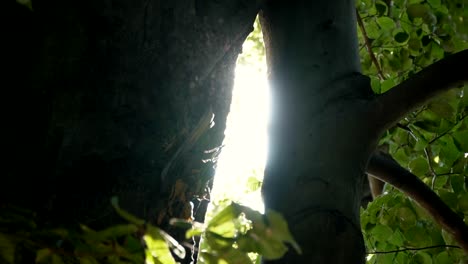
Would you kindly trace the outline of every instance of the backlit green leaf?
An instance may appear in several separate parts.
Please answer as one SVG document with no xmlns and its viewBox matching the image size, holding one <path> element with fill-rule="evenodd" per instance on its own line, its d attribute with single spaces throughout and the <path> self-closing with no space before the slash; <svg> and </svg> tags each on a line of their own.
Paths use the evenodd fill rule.
<svg viewBox="0 0 468 264">
<path fill-rule="evenodd" d="M 372 229 L 371 234 L 375 240 L 384 242 L 388 240 L 391 235 L 393 234 L 393 230 L 389 227 L 384 225 L 377 225 Z"/>
<path fill-rule="evenodd" d="M 176 263 L 171 254 L 168 246 L 166 242 L 157 229 L 153 229 L 143 236 L 143 241 L 144 239 L 147 248 L 146 253 L 146 261 L 153 259 L 153 263 L 172 264 Z"/>
<path fill-rule="evenodd" d="M 426 171 L 427 173 L 429 169 L 428 160 L 422 157 L 418 157 L 410 161 L 408 165 L 411 172 L 416 175 L 418 176 L 422 176 L 426 174 Z"/>
<path fill-rule="evenodd" d="M 386 17 L 379 17 L 377 20 L 377 22 L 380 27 L 382 31 L 390 31 L 394 29 L 395 27 L 395 23 L 392 18 Z"/>
</svg>

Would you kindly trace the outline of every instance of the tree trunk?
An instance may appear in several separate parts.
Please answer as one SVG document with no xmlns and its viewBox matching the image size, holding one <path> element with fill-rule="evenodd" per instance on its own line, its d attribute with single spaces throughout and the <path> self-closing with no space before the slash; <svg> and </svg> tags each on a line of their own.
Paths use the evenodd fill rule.
<svg viewBox="0 0 468 264">
<path fill-rule="evenodd" d="M 358 52 L 354 1 L 348 0 L 320 1 L 298 1 L 290 2 L 275 0 L 267 3 L 260 15 L 265 38 L 272 95 L 272 120 L 269 127 L 269 155 L 266 167 L 263 191 L 266 206 L 279 211 L 285 215 L 293 235 L 303 249 L 304 254 L 298 255 L 291 251 L 282 259 L 270 263 L 364 263 L 365 251 L 360 228 L 359 213 L 366 163 L 380 133 L 372 125 L 369 103 L 373 95 L 368 78 L 361 75 Z"/>
<path fill-rule="evenodd" d="M 9 69 L 6 83 L 14 83 L 3 94 L 7 125 L 3 130 L 2 144 L 6 153 L 0 202 L 27 206 L 47 216 L 47 221 L 64 224 L 79 222 L 97 228 L 121 221 L 110 206 L 110 196 L 118 196 L 123 208 L 166 229 L 168 220 L 173 217 L 189 219 L 194 213 L 197 220 L 202 221 L 205 213 L 207 191 L 213 175 L 213 163 L 201 160 L 214 160 L 218 152 L 204 153 L 221 145 L 230 101 L 235 63 L 243 41 L 251 30 L 258 8 L 254 1 L 235 1 L 221 5 L 214 1 L 49 1 L 33 1 L 33 12 L 13 1 L 2 2 L 3 10 L 20 19 L 10 25 L 6 33 Z M 176 238 L 182 240 L 184 235 L 176 234 Z"/>
</svg>

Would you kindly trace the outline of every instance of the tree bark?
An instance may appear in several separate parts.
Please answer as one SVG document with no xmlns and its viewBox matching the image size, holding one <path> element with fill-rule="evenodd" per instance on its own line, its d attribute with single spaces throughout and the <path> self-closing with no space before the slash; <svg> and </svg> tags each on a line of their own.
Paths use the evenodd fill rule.
<svg viewBox="0 0 468 264">
<path fill-rule="evenodd" d="M 450 57 L 427 68 L 383 95 L 375 96 L 371 91 L 368 79 L 361 75 L 357 47 L 354 2 L 345 0 L 323 1 L 296 1 L 287 3 L 279 1 L 268 1 L 260 16 L 264 33 L 272 94 L 272 118 L 269 129 L 270 144 L 263 188 L 265 205 L 284 214 L 295 238 L 302 247 L 304 254 L 300 255 L 290 252 L 282 259 L 270 263 L 363 263 L 365 254 L 359 226 L 359 207 L 361 199 L 364 170 L 382 132 L 404 115 L 436 95 L 458 83 L 466 81 L 466 70 L 462 65 L 466 58 L 466 51 Z M 431 78 L 443 74 L 444 78 Z"/>
<path fill-rule="evenodd" d="M 265 206 L 279 211 L 285 215 L 293 235 L 303 249 L 303 256 L 290 251 L 283 259 L 266 263 L 364 263 L 365 250 L 360 229 L 359 214 L 365 165 L 378 137 L 376 131 L 368 121 L 370 116 L 369 99 L 373 97 L 368 78 L 360 74 L 360 64 L 358 53 L 354 1 L 335 0 L 331 1 L 268 1 L 261 14 L 262 28 L 264 32 L 272 97 L 272 119 L 269 126 L 269 150 L 263 187 Z"/>
<path fill-rule="evenodd" d="M 20 19 L 7 30 L 6 38 L 9 52 L 6 62 L 11 65 L 7 74 L 16 86 L 8 87 L 3 97 L 6 126 L 3 130 L 2 144 L 6 153 L 0 202 L 22 205 L 37 211 L 51 224 L 72 224 L 77 222 L 99 228 L 121 221 L 110 206 L 110 196 L 118 196 L 123 208 L 168 230 L 167 221 L 173 217 L 189 219 L 194 213 L 197 220 L 203 221 L 207 201 L 201 201 L 206 196 L 214 171 L 212 162 L 204 163 L 200 160 L 215 160 L 216 153 L 204 153 L 221 145 L 230 102 L 235 63 L 243 42 L 250 31 L 259 7 L 255 1 L 232 1 L 224 5 L 213 1 L 33 1 L 33 12 L 13 1 L 2 2 L 3 10 Z M 172 233 L 178 239 L 183 240 L 183 233 Z M 212 117 L 215 125 L 210 129 Z"/>
</svg>

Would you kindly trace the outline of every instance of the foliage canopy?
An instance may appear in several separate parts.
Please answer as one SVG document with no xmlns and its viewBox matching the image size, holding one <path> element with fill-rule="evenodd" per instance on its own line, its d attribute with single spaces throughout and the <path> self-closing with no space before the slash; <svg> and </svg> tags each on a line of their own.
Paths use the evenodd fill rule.
<svg viewBox="0 0 468 264">
<path fill-rule="evenodd" d="M 371 1 L 363 0 L 356 3 L 365 29 L 359 31 L 361 49 L 360 56 L 364 74 L 370 77 L 374 92 L 379 93 L 385 92 L 420 70 L 449 55 L 468 48 L 468 9 L 465 1 L 421 0 L 399 1 Z M 380 141 L 381 147 L 388 149 L 389 153 L 402 165 L 430 186 L 442 199 L 448 205 L 468 223 L 468 195 L 467 191 L 468 179 L 468 118 L 468 86 L 462 88 L 450 90 L 427 105 L 410 114 L 389 130 Z M 458 263 L 464 260 L 463 253 L 459 248 L 453 247 L 448 248 L 440 245 L 456 245 L 451 236 L 434 223 L 429 215 L 413 201 L 388 185 L 384 194 L 369 205 L 361 214 L 361 222 L 367 247 L 370 252 L 382 252 L 402 249 L 403 251 L 385 254 L 374 254 L 368 259 L 369 263 Z M 425 250 L 405 250 L 412 248 L 422 248 L 436 246 Z"/>
</svg>

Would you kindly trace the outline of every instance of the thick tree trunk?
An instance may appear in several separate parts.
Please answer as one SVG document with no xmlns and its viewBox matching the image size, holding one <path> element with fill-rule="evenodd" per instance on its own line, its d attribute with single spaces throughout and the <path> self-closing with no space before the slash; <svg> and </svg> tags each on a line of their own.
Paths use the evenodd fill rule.
<svg viewBox="0 0 468 264">
<path fill-rule="evenodd" d="M 360 63 L 358 55 L 354 0 L 316 1 L 268 1 L 261 15 L 267 51 L 267 59 L 272 90 L 272 120 L 269 127 L 270 142 L 263 191 L 266 206 L 280 211 L 287 218 L 291 231 L 303 250 L 303 256 L 290 251 L 284 259 L 271 263 L 363 263 L 365 254 L 360 227 L 359 214 L 365 166 L 378 138 L 378 132 L 369 121 L 369 101 L 373 96 L 368 79 L 360 74 Z"/>
<path fill-rule="evenodd" d="M 3 99 L 8 113 L 2 139 L 7 155 L 3 169 L 0 201 L 23 205 L 46 214 L 49 221 L 64 223 L 78 222 L 98 228 L 121 220 L 111 210 L 109 199 L 115 195 L 119 197 L 122 207 L 165 228 L 170 217 L 190 218 L 193 213 L 198 220 L 203 220 L 204 210 L 196 211 L 200 202 L 193 197 L 203 197 L 213 175 L 213 162 L 201 163 L 201 159 L 209 159 L 218 153 L 203 153 L 221 145 L 230 100 L 235 62 L 243 41 L 251 30 L 258 7 L 254 1 L 234 1 L 223 5 L 210 1 L 50 1 L 33 1 L 33 12 L 13 1 L 2 2 L 3 9 L 19 19 L 7 30 L 8 51 L 7 64 L 11 65 L 8 75 L 15 85 L 4 89 Z M 213 114 L 215 126 L 210 129 Z M 193 210 L 190 202 L 198 203 Z"/>
</svg>

